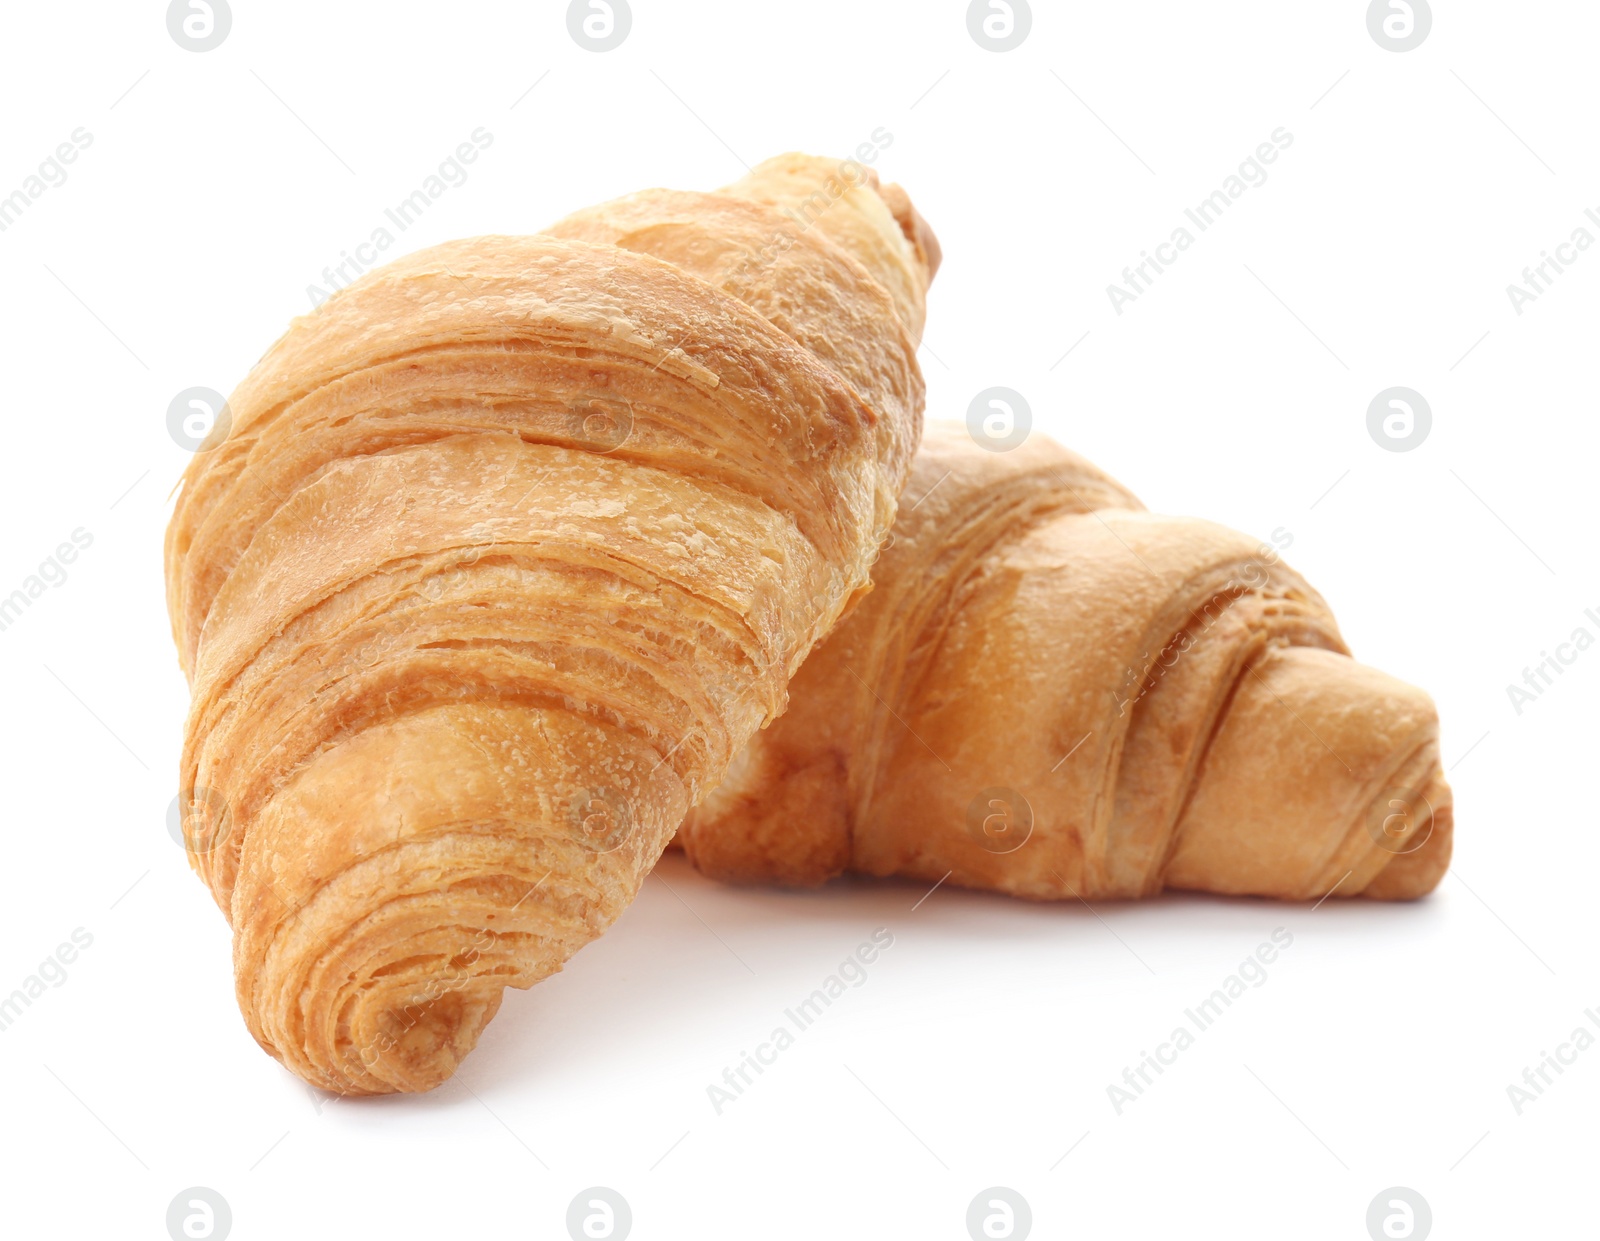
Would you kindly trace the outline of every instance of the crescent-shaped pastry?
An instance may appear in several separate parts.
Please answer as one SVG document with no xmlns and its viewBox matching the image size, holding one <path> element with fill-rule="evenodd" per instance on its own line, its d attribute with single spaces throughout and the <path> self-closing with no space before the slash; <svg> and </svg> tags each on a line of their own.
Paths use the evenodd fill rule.
<svg viewBox="0 0 1600 1241">
<path fill-rule="evenodd" d="M 232 395 L 230 433 L 195 456 L 167 534 L 167 584 L 175 639 L 193 690 L 180 772 L 191 860 L 234 927 L 237 1000 L 257 1041 L 307 1082 L 346 1094 L 425 1090 L 448 1078 L 497 1010 L 505 986 L 530 987 L 604 930 L 630 901 L 679 822 L 761 724 L 782 710 L 790 673 L 867 585 L 919 438 L 923 387 L 914 352 L 938 247 L 903 193 L 856 164 L 784 155 L 715 195 L 649 191 L 575 215 L 542 235 L 453 241 L 379 268 L 295 322 Z"/>
<path fill-rule="evenodd" d="M 1041 899 L 1136 898 L 1175 888 L 1313 901 L 1326 895 L 1405 899 L 1431 891 L 1449 865 L 1453 802 L 1440 765 L 1437 712 L 1427 694 L 1351 659 L 1326 603 L 1268 547 L 1207 521 L 1151 515 L 1129 492 L 1086 461 L 1038 435 L 1010 453 L 983 450 L 958 426 L 930 425 L 890 547 L 873 570 L 877 589 L 810 658 L 792 683 L 790 711 L 751 741 L 719 789 L 691 813 L 678 838 L 700 870 L 729 880 L 811 885 L 846 871 L 915 877 Z"/>
</svg>

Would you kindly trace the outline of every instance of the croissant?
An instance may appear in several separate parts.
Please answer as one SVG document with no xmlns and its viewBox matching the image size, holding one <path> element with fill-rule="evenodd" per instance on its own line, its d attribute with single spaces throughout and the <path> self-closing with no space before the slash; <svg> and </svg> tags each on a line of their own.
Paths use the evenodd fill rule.
<svg viewBox="0 0 1600 1241">
<path fill-rule="evenodd" d="M 750 741 L 719 788 L 689 815 L 677 838 L 699 870 L 726 880 L 812 886 L 846 871 L 905 876 L 1040 899 L 1144 897 L 1170 888 L 1300 899 L 1417 897 L 1435 887 L 1449 864 L 1452 798 L 1440 767 L 1436 711 L 1426 694 L 1350 659 L 1327 604 L 1269 548 L 1207 521 L 1150 515 L 1127 490 L 1081 458 L 1037 435 L 1010 453 L 981 449 L 961 427 L 933 425 L 924 440 L 891 545 L 874 568 L 875 592 L 819 647 L 792 682 L 790 711 Z"/>
<path fill-rule="evenodd" d="M 259 1044 L 311 1084 L 351 1095 L 429 1089 L 450 1076 L 498 1009 L 505 986 L 525 988 L 550 974 L 619 916 L 683 817 L 764 721 L 781 711 L 791 672 L 868 585 L 920 435 L 924 384 L 914 355 L 938 244 L 905 195 L 856 163 L 781 156 L 716 194 L 648 191 L 579 213 L 538 236 L 476 238 L 437 246 L 372 272 L 293 324 L 231 396 L 226 420 L 188 468 L 166 540 L 167 597 L 181 663 L 192 685 L 179 775 L 189 859 L 233 925 L 236 997 Z"/>
</svg>

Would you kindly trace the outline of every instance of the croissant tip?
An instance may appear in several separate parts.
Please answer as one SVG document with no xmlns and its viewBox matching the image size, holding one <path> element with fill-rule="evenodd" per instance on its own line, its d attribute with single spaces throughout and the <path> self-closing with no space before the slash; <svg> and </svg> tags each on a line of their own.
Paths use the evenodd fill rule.
<svg viewBox="0 0 1600 1241">
<path fill-rule="evenodd" d="M 425 1093 L 447 1082 L 476 1045 L 482 1033 L 499 1008 L 504 989 L 498 987 L 490 994 L 455 993 L 438 998 L 419 1013 L 412 1005 L 403 1012 L 384 1013 L 377 1019 L 376 1029 L 404 1029 L 403 1035 L 382 1041 L 382 1051 L 371 1058 L 362 1055 L 359 1067 L 317 1063 L 311 1055 L 316 1049 L 305 1049 L 317 1072 L 301 1075 L 342 1098 Z M 340 1048 L 346 1057 L 354 1059 L 354 1048 Z"/>
</svg>

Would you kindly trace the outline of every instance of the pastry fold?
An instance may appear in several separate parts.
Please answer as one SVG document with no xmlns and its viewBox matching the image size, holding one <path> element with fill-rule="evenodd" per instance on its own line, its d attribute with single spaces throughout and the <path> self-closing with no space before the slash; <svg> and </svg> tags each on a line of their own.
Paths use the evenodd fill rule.
<svg viewBox="0 0 1600 1241">
<path fill-rule="evenodd" d="M 234 926 L 238 1003 L 260 1045 L 309 1082 L 347 1094 L 426 1090 L 448 1077 L 496 1011 L 505 986 L 526 987 L 555 971 L 624 909 L 679 822 L 761 724 L 783 710 L 790 673 L 867 586 L 919 439 L 924 390 L 914 347 L 938 250 L 903 194 L 849 164 L 785 155 L 714 195 L 651 190 L 580 213 L 538 236 L 471 238 L 422 251 L 374 271 L 292 325 L 232 395 L 228 435 L 195 456 L 167 534 L 167 587 L 175 640 L 193 692 L 180 769 L 191 861 Z"/>
<path fill-rule="evenodd" d="M 1038 435 L 1010 453 L 983 450 L 958 426 L 933 425 L 924 439 L 893 540 L 873 570 L 878 588 L 814 653 L 792 683 L 790 711 L 750 741 L 720 788 L 691 812 L 677 838 L 697 867 L 724 880 L 810 885 L 847 871 L 941 881 L 1038 899 L 1137 898 L 1172 888 L 1314 900 L 1326 895 L 1408 899 L 1433 889 L 1449 864 L 1453 804 L 1439 761 L 1437 712 L 1426 694 L 1351 659 L 1325 601 L 1270 548 L 1210 522 L 1149 514 L 1130 492 L 1082 459 Z"/>
</svg>

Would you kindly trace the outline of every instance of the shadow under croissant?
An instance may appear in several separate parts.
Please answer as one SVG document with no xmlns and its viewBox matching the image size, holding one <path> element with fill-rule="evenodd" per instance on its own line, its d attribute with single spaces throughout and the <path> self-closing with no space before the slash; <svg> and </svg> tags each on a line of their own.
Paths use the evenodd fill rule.
<svg viewBox="0 0 1600 1241">
<path fill-rule="evenodd" d="M 364 1107 L 436 1108 L 479 1107 L 472 1094 L 515 1087 L 536 1091 L 614 1077 L 619 1063 L 637 1061 L 644 1029 L 658 1055 L 702 1056 L 705 1028 L 729 1030 L 727 1045 L 713 1048 L 712 1060 L 731 1055 L 750 1029 L 810 992 L 872 928 L 887 927 L 897 944 L 868 973 L 897 968 L 895 955 L 913 932 L 924 945 L 945 942 L 984 955 L 1047 943 L 1065 970 L 1111 971 L 1142 979 L 1164 963 L 1148 946 L 1212 932 L 1231 941 L 1259 932 L 1263 913 L 1300 932 L 1390 943 L 1432 913 L 1417 904 L 1356 905 L 1331 900 L 1288 905 L 1259 898 L 1175 892 L 1140 901 L 1034 903 L 942 884 L 932 894 L 922 882 L 849 875 L 807 890 L 726 885 L 696 872 L 678 850 L 667 853 L 612 932 L 588 945 L 568 968 L 525 993 L 507 991 L 499 1014 L 468 1061 L 436 1091 L 423 1095 L 350 1097 Z M 750 991 L 770 981 L 776 1002 L 770 1013 Z M 546 1160 L 538 1131 L 517 1131 Z M 698 1093 L 701 1084 L 689 1082 L 685 1093 Z"/>
<path fill-rule="evenodd" d="M 1166 893 L 1143 901 L 1097 895 L 1093 905 L 1077 893 L 1019 893 L 1035 898 L 1021 905 L 942 874 L 932 881 L 849 873 L 808 889 L 726 886 L 696 872 L 678 850 L 668 850 L 615 932 L 588 945 L 581 969 L 548 977 L 530 999 L 504 996 L 505 980 L 483 970 L 477 955 L 409 978 L 399 973 L 389 1008 L 378 991 L 367 1033 L 346 1048 L 372 1077 L 413 1090 L 430 1089 L 444 1081 L 474 1046 L 507 997 L 511 1003 L 475 1060 L 468 1089 L 502 1078 L 538 1077 L 546 1070 L 562 1078 L 636 1047 L 638 1015 L 645 1012 L 657 1034 L 676 1006 L 701 1012 L 716 1002 L 701 984 L 686 988 L 676 971 L 659 968 L 663 958 L 679 963 L 699 952 L 713 977 L 720 963 L 740 984 L 755 970 L 738 949 L 758 940 L 764 951 L 814 953 L 816 944 L 833 943 L 878 922 L 896 928 L 912 917 L 925 931 L 943 927 L 965 942 L 991 941 L 995 947 L 1059 934 L 1065 922 L 1077 941 L 1110 929 L 1102 920 L 1111 914 L 1163 923 L 1175 912 L 1202 921 L 1206 910 L 1257 909 L 1262 897 L 1228 894 L 1226 884 L 1248 887 L 1252 867 L 1263 860 L 1243 853 L 1222 854 L 1227 870 L 1214 881 L 1225 890 L 1203 896 L 1182 891 L 1183 873 Z M 1285 917 L 1337 918 L 1343 895 L 1403 900 L 1431 891 L 1448 864 L 1452 831 L 1448 788 L 1440 788 L 1427 821 L 1397 824 L 1385 832 L 1382 824 L 1403 811 L 1378 802 L 1359 829 L 1375 825 L 1389 861 L 1358 888 L 1353 867 L 1337 875 L 1331 886 L 1285 909 Z M 727 990 L 731 1017 L 739 1016 L 742 984 Z M 547 1046 L 548 1055 L 530 1055 L 529 1042 Z M 1237 842 L 1237 823 L 1217 826 Z M 620 980 L 606 960 L 624 962 Z M 715 903 L 709 921 L 697 911 Z M 1026 854 L 1028 841 L 1011 852 Z"/>
</svg>

